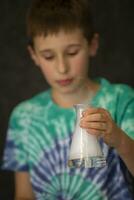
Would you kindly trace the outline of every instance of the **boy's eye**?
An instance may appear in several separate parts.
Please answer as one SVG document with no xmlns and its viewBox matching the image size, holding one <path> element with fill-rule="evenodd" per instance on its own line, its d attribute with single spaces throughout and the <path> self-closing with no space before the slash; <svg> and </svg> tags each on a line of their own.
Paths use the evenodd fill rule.
<svg viewBox="0 0 134 200">
<path fill-rule="evenodd" d="M 76 52 L 69 52 L 68 55 L 76 55 L 78 53 Z"/>
<path fill-rule="evenodd" d="M 55 57 L 53 56 L 45 56 L 43 57 L 47 60 L 51 60 Z"/>
<path fill-rule="evenodd" d="M 73 51 L 75 50 L 67 52 L 68 55 L 73 56 L 78 54 L 79 50 L 77 50 Z"/>
<path fill-rule="evenodd" d="M 52 60 L 54 57 L 54 55 L 50 54 L 44 54 L 42 55 L 44 59 L 48 60 Z"/>
</svg>

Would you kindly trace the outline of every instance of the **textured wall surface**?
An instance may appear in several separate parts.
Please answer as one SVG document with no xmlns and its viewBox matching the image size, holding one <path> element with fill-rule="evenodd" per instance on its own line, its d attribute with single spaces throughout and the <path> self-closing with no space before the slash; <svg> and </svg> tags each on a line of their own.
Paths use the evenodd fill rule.
<svg viewBox="0 0 134 200">
<path fill-rule="evenodd" d="M 0 82 L 0 157 L 2 156 L 8 120 L 10 112 L 17 103 L 25 99 L 30 97 L 36 93 L 47 88 L 48 87 L 38 68 L 34 66 L 28 55 L 26 48 L 27 44 L 27 40 L 25 32 L 25 18 L 26 10 L 31 0 L 24 0 L 20 1 L 16 0 L 1 0 L 0 11 Z M 100 34 L 100 48 L 96 57 L 92 64 L 91 70 L 92 76 L 103 76 L 114 82 L 119 82 L 126 83 L 134 87 L 134 23 L 133 0 L 100 0 L 102 1 L 92 0 L 92 7 L 95 18 L 96 27 Z M 5 200 L 13 200 L 13 186 L 12 173 L 0 172 L 0 199 Z"/>
</svg>

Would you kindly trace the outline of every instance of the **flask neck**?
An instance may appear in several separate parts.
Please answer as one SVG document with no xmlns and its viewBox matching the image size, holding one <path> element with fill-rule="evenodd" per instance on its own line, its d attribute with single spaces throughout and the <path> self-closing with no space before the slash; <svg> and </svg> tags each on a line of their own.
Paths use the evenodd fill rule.
<svg viewBox="0 0 134 200">
<path fill-rule="evenodd" d="M 76 113 L 76 118 L 78 123 L 79 122 L 81 117 L 82 117 L 82 113 L 87 107 L 87 105 L 83 104 L 78 104 L 74 105 Z"/>
</svg>

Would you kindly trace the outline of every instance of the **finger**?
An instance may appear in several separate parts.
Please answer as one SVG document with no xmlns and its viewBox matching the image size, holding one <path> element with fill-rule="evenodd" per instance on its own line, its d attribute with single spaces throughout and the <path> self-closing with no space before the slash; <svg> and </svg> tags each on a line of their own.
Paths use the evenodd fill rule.
<svg viewBox="0 0 134 200">
<path fill-rule="evenodd" d="M 81 127 L 87 129 L 91 129 L 89 128 L 94 129 L 96 129 L 101 131 L 105 131 L 107 128 L 107 124 L 104 122 L 91 122 L 93 123 L 89 122 L 82 121 L 80 124 Z"/>
<path fill-rule="evenodd" d="M 100 133 L 100 130 L 94 129 L 89 128 L 91 129 L 86 129 L 86 130 L 89 134 L 97 136 L 99 138 L 100 137 L 104 137 L 102 136 L 106 134 L 105 131 L 101 131 Z"/>
<path fill-rule="evenodd" d="M 82 115 L 85 116 L 91 114 L 97 113 L 98 108 L 90 107 L 88 108 L 82 112 Z"/>
<path fill-rule="evenodd" d="M 88 108 L 84 111 L 83 111 L 82 115 L 85 116 L 89 115 L 90 114 L 102 113 L 104 115 L 109 115 L 108 111 L 106 109 L 102 108 L 97 108 L 91 107 L 89 108 Z"/>
<path fill-rule="evenodd" d="M 107 120 L 106 116 L 102 113 L 94 113 L 96 114 L 92 114 L 85 116 L 84 116 L 80 119 L 88 122 L 96 122 L 94 121 L 98 122 L 96 121 L 105 122 L 107 121 Z"/>
<path fill-rule="evenodd" d="M 107 127 L 106 123 L 102 122 L 97 123 L 99 122 L 91 122 L 93 123 L 89 123 L 89 128 L 96 129 L 102 131 L 107 129 Z"/>
</svg>

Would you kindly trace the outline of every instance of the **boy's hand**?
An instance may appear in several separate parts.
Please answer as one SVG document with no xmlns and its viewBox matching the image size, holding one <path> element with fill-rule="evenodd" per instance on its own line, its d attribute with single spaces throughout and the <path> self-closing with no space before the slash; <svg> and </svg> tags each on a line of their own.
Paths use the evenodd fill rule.
<svg viewBox="0 0 134 200">
<path fill-rule="evenodd" d="M 113 147 L 117 147 L 119 143 L 120 139 L 119 135 L 120 135 L 121 130 L 116 124 L 113 120 L 109 112 L 106 110 L 102 108 L 93 108 L 91 107 L 87 109 L 82 113 L 82 117 L 80 122 L 80 126 L 85 129 L 87 130 L 87 132 L 98 137 L 102 137 L 105 142 L 109 145 Z"/>
</svg>

